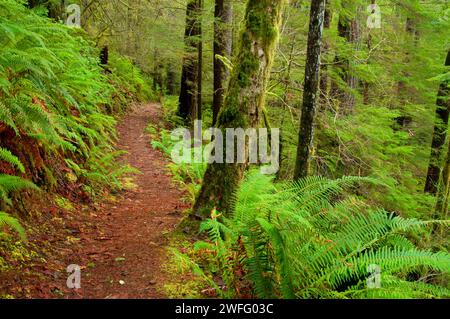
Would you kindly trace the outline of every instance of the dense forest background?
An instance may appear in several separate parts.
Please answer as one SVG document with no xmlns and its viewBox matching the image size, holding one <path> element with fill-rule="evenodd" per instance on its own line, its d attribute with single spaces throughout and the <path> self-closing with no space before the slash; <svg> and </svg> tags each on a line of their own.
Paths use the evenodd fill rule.
<svg viewBox="0 0 450 319">
<path fill-rule="evenodd" d="M 30 249 L 39 253 L 39 243 L 26 243 L 26 233 L 34 228 L 30 205 L 39 193 L 54 194 L 63 209 L 72 202 L 101 202 L 105 190 L 121 192 L 135 169 L 115 160 L 124 153 L 116 149 L 116 121 L 130 110 L 130 104 L 154 100 L 162 104 L 164 124 L 152 122 L 147 129 L 153 147 L 169 157 L 174 146 L 169 130 L 181 126 L 192 129 L 195 118 L 203 120 L 203 127 L 256 127 L 281 128 L 279 170 L 275 176 L 263 176 L 246 164 L 168 164 L 173 181 L 187 193 L 186 200 L 192 207 L 182 221 L 183 244 L 174 244 L 170 251 L 174 262 L 185 272 L 198 275 L 189 289 L 211 292 L 220 297 L 301 298 L 424 298 L 449 297 L 448 217 L 450 193 L 450 146 L 448 141 L 450 41 L 449 2 L 444 0 L 322 0 L 187 0 L 121 0 L 39 1 L 0 0 L 0 207 L 1 237 L 0 269 L 4 274 L 17 271 L 18 259 L 31 260 Z M 69 3 L 81 7 L 80 28 L 66 27 Z M 382 287 L 369 287 L 367 277 L 379 265 Z"/>
<path fill-rule="evenodd" d="M 368 28 L 366 24 L 368 15 L 366 11 L 368 4 L 363 1 L 339 1 L 328 3 L 324 28 L 324 46 L 320 92 L 320 109 L 318 113 L 314 160 L 314 173 L 335 178 L 344 175 L 376 176 L 391 188 L 365 190 L 371 200 L 389 209 L 402 212 L 415 211 L 419 214 L 429 214 L 434 199 L 423 192 L 427 175 L 439 84 L 445 79 L 448 33 L 447 2 L 439 2 L 377 2 L 381 9 L 381 29 Z M 154 87 L 170 95 L 177 95 L 180 86 L 182 58 L 186 57 L 184 36 L 186 11 L 184 3 L 158 1 L 150 3 L 144 1 L 131 3 L 94 1 L 82 18 L 82 23 L 100 46 L 106 45 L 130 57 L 144 71 L 154 77 Z M 309 18 L 309 3 L 300 1 L 291 1 L 284 14 L 281 36 L 268 86 L 267 109 L 272 127 L 282 127 L 284 132 L 282 162 L 279 178 L 287 179 L 292 177 L 294 171 L 299 113 L 302 103 L 302 84 L 304 77 Z M 205 1 L 200 13 L 192 13 L 201 19 L 202 35 L 192 35 L 195 48 L 202 41 L 202 105 L 205 121 L 211 120 L 214 89 L 214 1 Z M 230 38 L 230 49 L 237 51 L 239 26 L 245 11 L 245 1 L 233 1 Z"/>
</svg>

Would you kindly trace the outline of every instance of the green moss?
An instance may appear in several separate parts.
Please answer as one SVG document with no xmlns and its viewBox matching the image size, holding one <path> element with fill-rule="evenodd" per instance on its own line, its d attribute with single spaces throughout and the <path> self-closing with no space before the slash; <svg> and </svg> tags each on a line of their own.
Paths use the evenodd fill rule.
<svg viewBox="0 0 450 319">
<path fill-rule="evenodd" d="M 255 52 L 256 47 L 260 48 L 264 51 L 264 55 L 267 65 L 265 72 L 262 76 L 268 77 L 273 58 L 273 50 L 278 38 L 278 33 L 281 11 L 284 1 L 280 1 L 275 7 L 269 7 L 274 2 L 262 1 L 249 1 L 246 13 L 245 22 L 245 27 L 241 34 L 239 54 L 235 62 L 235 67 L 232 74 L 228 93 L 226 97 L 225 106 L 219 116 L 219 123 L 220 127 L 248 127 L 247 113 L 250 100 L 248 94 L 241 91 L 255 84 L 252 82 L 258 79 L 262 75 L 258 74 L 261 67 L 261 59 L 259 52 Z M 257 106 L 261 108 L 264 101 L 262 96 Z"/>
<path fill-rule="evenodd" d="M 0 233 L 0 272 L 4 272 L 12 270 L 15 271 L 22 268 L 27 266 L 30 262 L 38 256 L 36 252 L 32 249 L 28 247 L 22 242 L 17 240 L 12 236 L 6 233 Z"/>
<path fill-rule="evenodd" d="M 170 299 L 199 299 L 203 297 L 200 290 L 204 289 L 204 285 L 198 281 L 186 281 L 188 282 L 183 282 L 171 283 L 164 285 L 163 290 L 164 294 Z"/>
<path fill-rule="evenodd" d="M 54 189 L 57 185 L 57 181 L 52 172 L 47 166 L 44 166 L 45 179 L 49 187 L 49 189 Z"/>
<path fill-rule="evenodd" d="M 265 10 L 266 6 L 265 1 L 252 1 L 248 3 L 254 7 L 249 10 L 246 19 L 247 27 L 252 33 L 256 38 L 265 39 L 265 41 L 273 41 L 278 34 L 277 29 L 273 27 L 275 19 L 273 14 L 277 10 L 267 11 Z"/>
<path fill-rule="evenodd" d="M 240 53 L 238 57 L 238 63 L 235 69 L 236 75 L 234 76 L 237 80 L 238 87 L 248 87 L 251 83 L 251 77 L 254 73 L 258 71 L 260 65 L 260 61 L 258 57 L 252 52 L 252 43 L 254 40 L 253 35 L 249 34 L 249 32 L 244 32 L 241 37 L 241 48 Z"/>
<path fill-rule="evenodd" d="M 219 122 L 221 127 L 225 127 L 226 126 L 224 125 L 243 121 L 242 120 L 242 116 L 236 106 L 237 105 L 229 105 L 223 109 L 219 116 Z"/>
<path fill-rule="evenodd" d="M 54 200 L 56 205 L 60 208 L 65 210 L 72 211 L 75 209 L 72 203 L 67 199 L 61 196 L 56 196 Z"/>
<path fill-rule="evenodd" d="M 124 190 L 136 190 L 139 188 L 137 184 L 135 183 L 135 179 L 132 177 L 126 177 L 122 179 L 121 183 Z"/>
<path fill-rule="evenodd" d="M 162 269 L 167 275 L 168 281 L 162 287 L 162 292 L 167 298 L 182 299 L 196 299 L 204 297 L 202 290 L 208 288 L 203 280 L 197 276 L 191 274 L 190 269 L 183 267 L 175 256 L 168 251 L 169 257 L 162 267 Z M 170 247 L 186 252 L 187 255 L 192 256 L 194 253 L 192 243 L 186 239 L 185 229 L 189 227 L 192 230 L 198 230 L 198 222 L 185 218 L 176 231 L 170 233 L 168 237 L 170 243 Z"/>
<path fill-rule="evenodd" d="M 219 115 L 218 124 L 219 128 L 246 128 L 258 126 L 261 119 L 260 115 L 264 106 L 264 98 L 274 56 L 275 47 L 277 43 L 282 11 L 285 4 L 284 0 L 275 1 L 265 0 L 249 0 L 246 11 L 244 28 L 241 34 L 239 51 L 231 77 L 225 100 L 224 107 Z M 211 209 L 215 207 L 224 213 L 230 213 L 232 208 L 231 199 L 242 178 L 246 168 L 245 164 L 232 165 L 216 163 L 208 166 L 202 187 L 192 212 L 198 216 L 209 216 Z"/>
</svg>

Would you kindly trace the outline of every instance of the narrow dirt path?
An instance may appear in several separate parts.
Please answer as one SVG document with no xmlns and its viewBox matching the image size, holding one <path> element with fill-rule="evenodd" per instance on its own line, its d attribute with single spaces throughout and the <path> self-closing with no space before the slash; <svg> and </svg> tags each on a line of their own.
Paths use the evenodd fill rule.
<svg viewBox="0 0 450 319">
<path fill-rule="evenodd" d="M 134 182 L 137 186 L 135 190 L 126 191 L 118 203 L 107 203 L 98 211 L 91 215 L 93 218 L 94 228 L 80 234 L 81 242 L 80 251 L 76 253 L 78 258 L 72 258 L 73 263 L 80 262 L 87 267 L 82 270 L 81 290 L 71 293 L 73 297 L 92 298 L 159 298 L 164 297 L 161 291 L 166 275 L 161 270 L 166 254 L 167 239 L 165 234 L 174 228 L 180 220 L 182 211 L 188 207 L 181 201 L 182 193 L 173 186 L 165 168 L 167 161 L 161 153 L 151 148 L 148 135 L 144 131 L 148 122 L 159 122 L 160 112 L 158 104 L 137 105 L 132 112 L 124 117 L 118 125 L 119 139 L 119 148 L 130 152 L 122 159 L 143 172 L 137 175 Z"/>
</svg>

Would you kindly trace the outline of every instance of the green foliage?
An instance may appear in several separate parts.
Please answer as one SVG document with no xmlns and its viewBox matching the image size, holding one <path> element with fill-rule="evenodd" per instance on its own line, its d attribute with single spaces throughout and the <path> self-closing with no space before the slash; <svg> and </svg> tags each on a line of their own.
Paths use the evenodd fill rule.
<svg viewBox="0 0 450 319">
<path fill-rule="evenodd" d="M 274 184 L 271 178 L 252 170 L 236 196 L 234 216 L 220 223 L 216 213 L 202 225 L 201 230 L 208 232 L 209 241 L 195 244 L 200 250 L 212 252 L 214 263 L 211 269 L 217 268 L 232 296 L 239 296 L 235 284 L 243 279 L 248 280 L 256 296 L 260 298 L 414 298 L 449 297 L 450 292 L 447 288 L 434 285 L 427 277 L 447 275 L 450 269 L 450 256 L 445 252 L 434 252 L 418 249 L 408 237 L 408 232 L 434 224 L 448 225 L 448 221 L 425 221 L 397 216 L 380 209 L 373 209 L 354 197 L 345 196 L 345 190 L 363 182 L 375 182 L 369 178 L 345 177 L 336 181 L 320 177 L 309 177 L 298 182 Z M 381 268 L 381 288 L 369 289 L 365 281 L 369 278 L 368 268 L 372 264 Z M 244 249 L 237 260 L 244 266 L 245 274 L 241 277 L 232 271 L 237 268 L 230 268 L 230 261 L 235 260 L 236 248 L 242 245 Z M 408 279 L 408 274 L 417 271 L 430 275 L 415 281 Z"/>
<path fill-rule="evenodd" d="M 18 158 L 14 155 L 8 150 L 0 147 L 0 160 L 1 160 L 14 166 L 22 173 L 25 173 L 25 169 L 23 165 Z"/>
<path fill-rule="evenodd" d="M 115 151 L 111 150 L 107 152 L 100 147 L 96 147 L 91 150 L 90 156 L 83 167 L 80 166 L 70 159 L 66 159 L 66 163 L 73 171 L 80 181 L 84 184 L 93 197 L 96 195 L 96 190 L 106 185 L 112 190 L 121 190 L 123 187 L 120 178 L 125 175 L 135 173 L 139 173 L 139 170 L 124 164 L 116 159 L 127 152 L 121 151 Z"/>
<path fill-rule="evenodd" d="M 194 203 L 197 195 L 200 190 L 203 177 L 207 167 L 207 163 L 172 163 L 167 166 L 174 182 L 188 193 L 187 201 Z M 146 132 L 152 137 L 150 142 L 153 148 L 161 151 L 166 157 L 170 158 L 173 149 L 177 141 L 172 140 L 170 131 L 164 128 L 160 128 L 150 123 L 146 130 Z M 185 121 L 176 115 L 178 104 L 178 97 L 174 96 L 165 96 L 162 101 L 163 113 L 165 121 L 172 127 L 182 127 L 185 125 Z M 193 158 L 194 153 L 198 151 L 198 147 L 191 147 L 191 158 Z M 204 150 L 204 146 L 201 146 L 203 155 Z"/>
<path fill-rule="evenodd" d="M 375 108 L 371 105 L 358 107 L 354 113 L 334 122 L 331 114 L 324 115 L 321 119 L 320 125 L 322 129 L 316 134 L 319 141 L 317 155 L 320 160 L 319 172 L 327 176 L 339 176 L 343 174 L 357 174 L 374 177 L 390 187 L 379 188 L 369 185 L 360 189 L 361 194 L 378 205 L 382 205 L 386 209 L 408 214 L 412 217 L 429 216 L 432 198 L 423 194 L 423 183 L 416 177 L 426 171 L 425 166 L 430 150 L 411 141 L 411 131 L 406 131 L 394 126 L 397 118 L 401 115 L 399 111 L 380 106 Z M 414 121 L 423 121 L 426 117 L 425 111 L 417 106 L 415 112 Z M 337 142 L 341 147 L 335 148 Z"/>
<path fill-rule="evenodd" d="M 200 190 L 203 177 L 208 163 L 171 163 L 167 165 L 168 169 L 172 176 L 172 180 L 176 183 L 189 194 L 188 200 L 192 203 L 195 201 L 197 194 Z M 152 125 L 149 125 L 146 130 L 151 136 L 151 144 L 153 148 L 159 150 L 164 153 L 165 156 L 170 157 L 174 146 L 176 142 L 171 139 L 171 135 L 169 131 L 165 129 L 158 129 Z M 198 148 L 191 148 L 191 156 L 193 156 L 194 152 L 198 151 Z M 202 146 L 202 153 L 204 149 Z"/>
<path fill-rule="evenodd" d="M 186 125 L 185 120 L 177 115 L 178 103 L 178 96 L 166 96 L 162 98 L 162 104 L 164 112 L 164 118 L 166 122 L 171 124 L 172 125 L 177 127 L 181 127 Z M 205 110 L 206 112 L 209 110 Z"/>
<path fill-rule="evenodd" d="M 431 217 L 436 200 L 423 192 L 429 160 L 437 91 L 440 83 L 449 71 L 443 66 L 449 43 L 447 34 L 449 29 L 448 6 L 443 2 L 432 2 L 376 0 L 381 9 L 381 29 L 369 29 L 366 25 L 368 1 L 356 0 L 352 1 L 329 1 L 330 25 L 324 29 L 320 93 L 314 142 L 313 162 L 314 174 L 336 179 L 344 175 L 371 176 L 390 186 L 389 188 L 370 185 L 361 187 L 360 194 L 374 204 L 410 217 Z M 279 178 L 288 179 L 293 175 L 298 137 L 298 111 L 302 102 L 302 84 L 304 79 L 305 52 L 307 41 L 309 17 L 309 3 L 304 1 L 300 6 L 292 4 L 287 10 L 279 52 L 275 62 L 267 108 L 273 126 L 282 128 L 282 163 Z M 348 27 L 358 27 L 350 32 L 357 39 L 350 41 L 339 34 L 338 20 L 342 18 L 353 21 Z M 356 100 L 352 108 L 338 96 L 344 92 Z M 354 88 L 350 86 L 344 78 L 345 73 L 355 78 Z M 412 25 L 413 30 L 407 31 L 407 19 Z"/>
<path fill-rule="evenodd" d="M 111 52 L 108 72 L 99 63 L 99 52 L 82 30 L 56 23 L 45 17 L 42 10 L 31 10 L 25 7 L 25 1 L 5 0 L 0 3 L 0 163 L 7 163 L 7 171 L 0 171 L 0 208 L 4 209 L 14 204 L 10 195 L 25 188 L 38 189 L 29 179 L 48 189 L 62 183 L 79 181 L 94 196 L 106 187 L 121 189 L 120 177 L 137 170 L 121 165 L 116 159 L 124 153 L 114 151 L 116 116 L 124 112 L 131 102 L 148 100 L 152 94 L 141 71 L 128 59 Z M 23 177 L 8 175 L 15 173 L 8 168 L 15 168 Z M 70 171 L 64 175 L 60 170 L 63 166 Z M 28 159 L 22 162 L 18 159 Z"/>
<path fill-rule="evenodd" d="M 5 174 L 0 174 L 0 198 L 5 204 L 11 205 L 12 203 L 9 196 L 10 193 L 29 188 L 30 189 L 40 190 L 33 183 L 29 181 L 16 176 L 9 175 Z"/>
<path fill-rule="evenodd" d="M 8 226 L 19 234 L 20 238 L 24 241 L 26 240 L 26 236 L 24 228 L 21 226 L 18 220 L 5 213 L 0 211 L 0 227 L 4 226 Z"/>
<path fill-rule="evenodd" d="M 121 56 L 113 52 L 109 58 L 112 74 L 110 75 L 112 83 L 116 87 L 116 91 L 114 97 L 119 99 L 120 103 L 123 105 L 127 105 L 130 98 L 135 99 L 138 101 L 144 101 L 155 98 L 154 93 L 150 90 L 150 86 L 148 84 L 148 79 L 146 79 L 139 68 L 135 65 L 133 63 L 130 58 Z"/>
</svg>

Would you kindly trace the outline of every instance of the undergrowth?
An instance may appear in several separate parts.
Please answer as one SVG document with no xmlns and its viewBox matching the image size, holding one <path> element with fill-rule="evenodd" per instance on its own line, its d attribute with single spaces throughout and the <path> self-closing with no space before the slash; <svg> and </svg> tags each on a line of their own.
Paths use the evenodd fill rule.
<svg viewBox="0 0 450 319">
<path fill-rule="evenodd" d="M 232 298 L 445 298 L 450 297 L 448 282 L 450 267 L 450 256 L 445 248 L 431 250 L 418 248 L 421 238 L 430 232 L 435 224 L 448 228 L 448 221 L 424 220 L 403 217 L 370 205 L 367 200 L 354 194 L 363 185 L 377 185 L 389 187 L 372 178 L 356 177 L 345 177 L 335 180 L 319 177 L 310 177 L 297 182 L 274 182 L 273 177 L 263 175 L 255 170 L 248 173 L 234 200 L 234 214 L 226 218 L 216 211 L 211 212 L 211 218 L 201 223 L 199 236 L 204 238 L 188 245 L 179 244 L 172 248 L 171 268 L 176 266 L 180 276 L 187 276 L 197 290 L 192 296 Z M 193 203 L 201 182 L 206 166 L 197 164 L 171 163 L 169 167 L 175 181 L 189 192 L 189 199 Z M 152 137 L 152 146 L 170 157 L 175 142 L 171 138 L 169 131 L 150 125 L 147 131 Z M 170 114 L 170 105 L 165 107 L 166 113 Z"/>
<path fill-rule="evenodd" d="M 450 255 L 445 251 L 420 250 L 408 235 L 412 232 L 438 224 L 448 227 L 448 221 L 422 220 L 397 216 L 382 209 L 372 208 L 354 196 L 343 196 L 344 190 L 357 183 L 372 182 L 368 178 L 348 177 L 334 180 L 318 177 L 311 177 L 292 183 L 274 183 L 272 177 L 251 171 L 235 197 L 235 214 L 227 219 L 218 212 L 212 212 L 211 218 L 202 223 L 200 231 L 206 234 L 208 239 L 196 242 L 194 247 L 197 254 L 193 259 L 176 251 L 179 262 L 184 264 L 216 290 L 218 296 L 226 298 L 246 297 L 269 298 L 419 298 L 449 298 L 448 278 L 450 267 Z M 379 268 L 379 274 L 371 273 Z"/>
<path fill-rule="evenodd" d="M 14 230 L 22 240 L 26 240 L 26 227 L 21 226 L 17 218 L 18 200 L 31 191 L 57 193 L 56 204 L 65 204 L 64 197 L 71 200 L 90 201 L 106 189 L 115 191 L 122 188 L 121 177 L 137 170 L 123 165 L 116 159 L 124 153 L 115 150 L 116 134 L 116 117 L 125 112 L 131 103 L 150 99 L 152 94 L 142 73 L 129 59 L 112 52 L 107 69 L 100 65 L 98 49 L 82 30 L 56 23 L 45 17 L 43 10 L 31 10 L 25 7 L 26 1 L 6 0 L 0 2 L 0 236 L 13 235 L 5 229 Z"/>
</svg>

